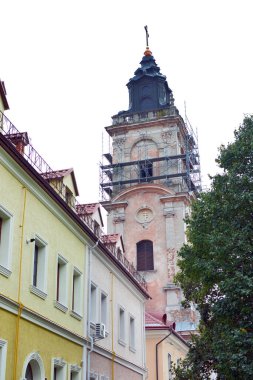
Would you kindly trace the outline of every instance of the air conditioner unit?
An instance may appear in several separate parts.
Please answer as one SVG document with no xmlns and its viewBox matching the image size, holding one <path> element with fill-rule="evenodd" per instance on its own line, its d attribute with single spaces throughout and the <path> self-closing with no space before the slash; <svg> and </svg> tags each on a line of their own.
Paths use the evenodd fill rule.
<svg viewBox="0 0 253 380">
<path fill-rule="evenodd" d="M 105 324 L 101 323 L 96 323 L 95 332 L 95 338 L 100 339 L 104 339 L 106 336 L 105 328 Z"/>
</svg>

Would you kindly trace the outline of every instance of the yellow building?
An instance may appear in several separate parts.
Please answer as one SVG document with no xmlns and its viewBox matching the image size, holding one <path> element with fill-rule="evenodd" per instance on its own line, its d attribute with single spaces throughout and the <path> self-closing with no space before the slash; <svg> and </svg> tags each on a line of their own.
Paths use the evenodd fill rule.
<svg viewBox="0 0 253 380">
<path fill-rule="evenodd" d="M 189 347 L 187 342 L 174 330 L 176 324 L 166 323 L 166 320 L 162 321 L 156 317 L 149 313 L 146 313 L 146 336 L 147 356 L 148 380 L 168 380 L 172 379 L 172 364 L 177 365 L 179 359 L 184 359 L 188 351 Z"/>
<path fill-rule="evenodd" d="M 81 379 L 86 343 L 86 302 L 84 302 L 86 262 L 86 251 L 88 238 L 80 219 L 71 208 L 72 200 L 77 193 L 73 170 L 51 172 L 50 180 L 54 177 L 55 189 L 51 186 L 43 171 L 49 172 L 44 161 L 28 143 L 28 139 L 26 133 L 19 133 L 6 117 L 2 115 L 2 133 L 0 133 L 0 299 L 0 357 L 1 379 L 51 379 L 58 380 L 70 378 Z"/>
</svg>

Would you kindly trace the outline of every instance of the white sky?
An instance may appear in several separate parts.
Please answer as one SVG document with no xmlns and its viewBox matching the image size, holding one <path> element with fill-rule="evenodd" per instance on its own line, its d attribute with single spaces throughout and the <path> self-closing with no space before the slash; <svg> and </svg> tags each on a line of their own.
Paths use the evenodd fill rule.
<svg viewBox="0 0 253 380">
<path fill-rule="evenodd" d="M 253 24 L 253 0 L 145 0 L 99 0 L 95 1 L 75 0 L 2 0 L 0 28 L 1 43 L 0 78 L 5 81 L 10 109 L 6 115 L 20 131 L 27 131 L 35 148 L 53 169 L 74 167 L 80 194 L 79 202 L 93 202 L 99 200 L 99 165 L 102 149 L 102 132 L 104 127 L 111 124 L 111 116 L 122 110 L 128 110 L 128 91 L 125 85 L 138 67 L 145 49 L 145 36 L 144 25 L 148 24 L 150 37 L 150 48 L 163 74 L 167 76 L 168 83 L 174 94 L 175 104 L 184 117 L 184 100 L 187 105 L 187 115 L 193 127 L 198 130 L 203 183 L 207 184 L 207 173 L 216 174 L 215 161 L 218 146 L 233 140 L 233 132 L 243 120 L 244 113 L 253 113 L 252 93 L 253 89 L 253 52 L 252 48 Z M 105 135 L 106 146 L 104 153 L 108 151 L 108 139 Z"/>
</svg>

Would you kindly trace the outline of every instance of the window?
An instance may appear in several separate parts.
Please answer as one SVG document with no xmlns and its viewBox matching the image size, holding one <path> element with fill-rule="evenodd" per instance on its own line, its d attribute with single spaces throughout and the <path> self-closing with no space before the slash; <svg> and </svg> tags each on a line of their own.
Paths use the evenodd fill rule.
<svg viewBox="0 0 253 380">
<path fill-rule="evenodd" d="M 168 352 L 168 380 L 171 380 L 172 379 L 171 366 L 171 356 Z"/>
<path fill-rule="evenodd" d="M 129 346 L 130 350 L 135 351 L 135 319 L 131 316 L 130 315 L 129 324 Z"/>
<path fill-rule="evenodd" d="M 3 380 L 5 379 L 6 366 L 7 348 L 7 342 L 4 340 L 0 339 L 0 379 Z"/>
<path fill-rule="evenodd" d="M 89 373 L 89 380 L 98 380 L 99 379 L 98 374 L 93 371 Z"/>
<path fill-rule="evenodd" d="M 125 311 L 121 306 L 119 309 L 119 343 L 125 345 Z"/>
<path fill-rule="evenodd" d="M 65 380 L 66 378 L 67 367 L 66 364 L 65 360 L 64 360 L 61 358 L 54 358 L 53 361 L 52 371 L 53 371 L 52 375 L 52 379 L 55 380 Z"/>
<path fill-rule="evenodd" d="M 41 238 L 37 236 L 35 238 L 33 257 L 33 267 L 32 280 L 32 284 L 30 288 L 30 291 L 42 298 L 45 299 L 47 295 L 46 293 L 47 289 L 46 285 L 47 261 L 47 254 L 46 249 L 47 243 Z"/>
<path fill-rule="evenodd" d="M 70 365 L 70 380 L 80 380 L 81 378 L 81 367 L 75 364 L 71 364 L 73 365 Z"/>
<path fill-rule="evenodd" d="M 25 375 L 26 380 L 33 380 L 33 372 L 32 367 L 30 363 L 28 363 Z"/>
<path fill-rule="evenodd" d="M 12 224 L 13 218 L 12 216 L 4 207 L 0 206 L 0 273 L 5 276 L 9 277 L 11 273 L 10 269 L 11 267 L 11 253 L 12 231 Z"/>
<path fill-rule="evenodd" d="M 82 275 L 80 271 L 76 268 L 75 267 L 73 271 L 72 288 L 72 311 L 77 314 L 80 315 L 82 314 L 81 308 L 82 306 L 82 304 L 81 299 L 82 301 L 81 293 Z"/>
<path fill-rule="evenodd" d="M 153 172 L 153 166 L 152 162 L 146 161 L 144 163 L 140 163 L 139 166 L 139 172 L 141 180 L 141 182 L 148 182 L 152 180 Z"/>
<path fill-rule="evenodd" d="M 97 321 L 97 287 L 93 284 L 91 284 L 90 299 L 90 318 L 91 322 L 96 323 Z"/>
<path fill-rule="evenodd" d="M 149 240 L 143 240 L 137 243 L 137 270 L 139 271 L 152 270 L 154 269 L 153 254 L 153 242 Z"/>
<path fill-rule="evenodd" d="M 107 295 L 105 293 L 101 292 L 100 297 L 100 319 L 101 323 L 103 323 L 106 327 L 107 323 Z"/>
<path fill-rule="evenodd" d="M 57 265 L 57 269 L 56 290 L 56 301 L 55 306 L 57 307 L 64 312 L 68 311 L 67 310 L 67 293 L 68 289 L 67 278 L 67 260 L 65 259 L 60 255 L 58 255 Z"/>
<path fill-rule="evenodd" d="M 38 353 L 39 352 L 33 352 L 26 357 L 23 367 L 22 372 L 21 379 L 32 380 L 41 379 L 45 379 L 45 372 L 44 365 L 42 359 Z"/>
</svg>

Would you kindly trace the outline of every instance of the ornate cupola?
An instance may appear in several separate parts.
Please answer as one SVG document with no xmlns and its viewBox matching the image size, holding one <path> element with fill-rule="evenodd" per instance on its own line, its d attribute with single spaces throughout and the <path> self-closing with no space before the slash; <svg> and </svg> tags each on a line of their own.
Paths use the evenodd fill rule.
<svg viewBox="0 0 253 380">
<path fill-rule="evenodd" d="M 129 92 L 129 109 L 127 112 L 133 113 L 160 109 L 169 107 L 172 101 L 172 92 L 168 85 L 166 80 L 166 76 L 161 73 L 159 68 L 151 52 L 147 46 L 144 55 L 140 63 L 141 67 L 136 70 L 133 77 L 129 80 L 127 85 Z"/>
</svg>

